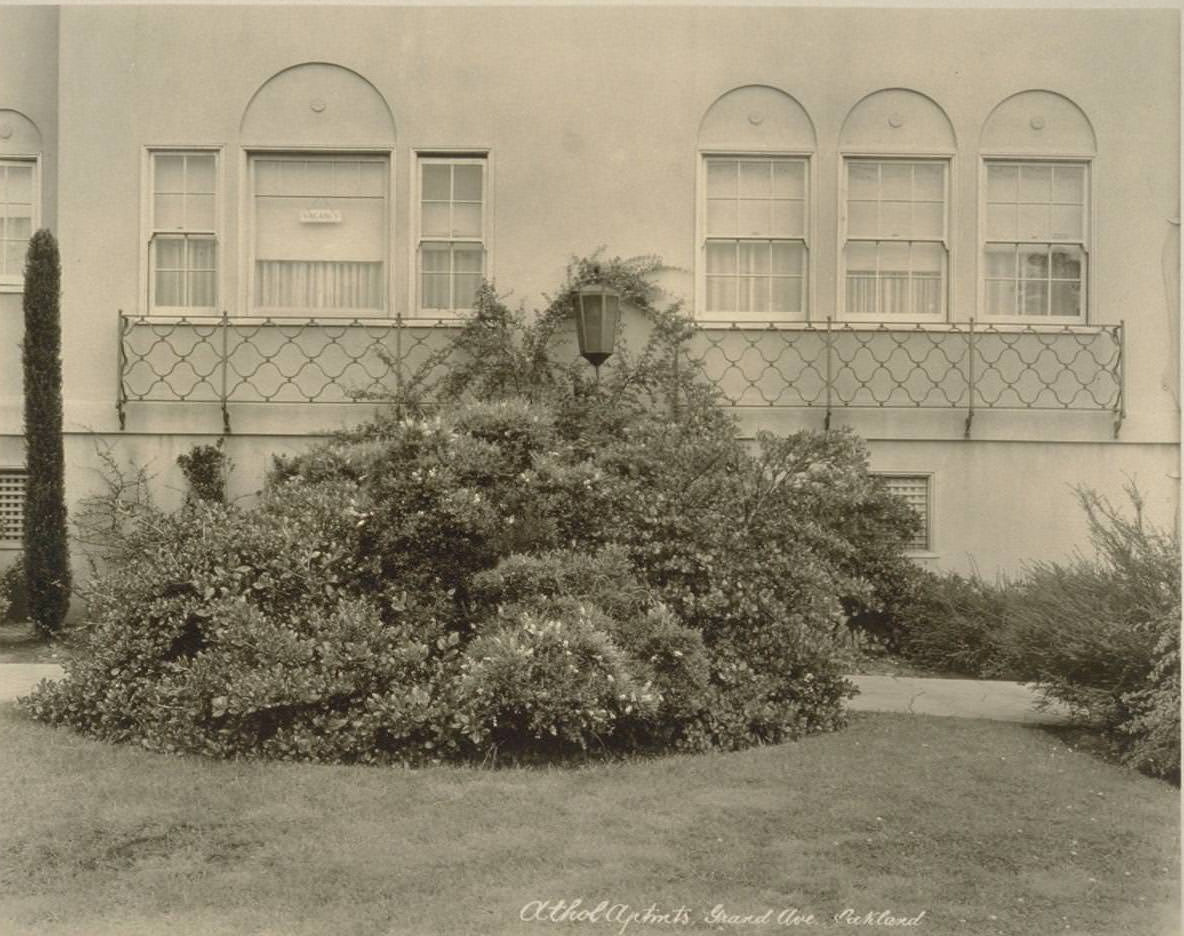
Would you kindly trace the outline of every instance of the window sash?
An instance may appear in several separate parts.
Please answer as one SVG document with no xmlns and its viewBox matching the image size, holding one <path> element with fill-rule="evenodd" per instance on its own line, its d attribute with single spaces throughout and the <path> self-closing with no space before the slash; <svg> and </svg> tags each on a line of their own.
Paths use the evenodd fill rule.
<svg viewBox="0 0 1184 936">
<path fill-rule="evenodd" d="M 0 159 L 0 285 L 23 285 L 24 265 L 29 241 L 38 225 L 38 182 L 37 163 L 35 159 L 6 159 Z"/>
<path fill-rule="evenodd" d="M 806 313 L 808 250 L 803 240 L 724 238 L 710 237 L 705 246 L 705 307 L 708 313 L 740 319 L 770 321 L 803 319 Z"/>
<path fill-rule="evenodd" d="M 991 318 L 1023 320 L 1084 321 L 1088 307 L 1090 164 L 1080 161 L 985 159 L 984 164 L 984 221 L 982 249 L 984 315 Z"/>
<path fill-rule="evenodd" d="M 150 242 L 151 270 L 151 307 L 155 309 L 196 309 L 209 310 L 217 308 L 217 282 L 218 262 L 216 237 L 211 234 L 162 234 L 154 233 Z"/>
<path fill-rule="evenodd" d="M 250 240 L 251 258 L 250 307 L 262 313 L 377 315 L 386 314 L 390 211 L 389 158 L 386 154 L 292 153 L 254 153 L 250 158 Z"/>
<path fill-rule="evenodd" d="M 855 320 L 941 320 L 947 317 L 949 273 L 949 161 L 943 158 L 914 159 L 848 157 L 845 162 L 842 271 L 844 317 Z"/>
<path fill-rule="evenodd" d="M 149 154 L 150 178 L 148 200 L 148 310 L 174 313 L 192 310 L 207 313 L 218 308 L 219 255 L 218 154 L 212 150 L 152 149 Z"/>
<path fill-rule="evenodd" d="M 477 291 L 487 275 L 488 237 L 488 158 L 483 156 L 443 156 L 419 155 L 417 168 L 418 206 L 416 249 L 416 307 L 419 312 L 446 313 L 470 312 L 474 309 Z"/>
</svg>

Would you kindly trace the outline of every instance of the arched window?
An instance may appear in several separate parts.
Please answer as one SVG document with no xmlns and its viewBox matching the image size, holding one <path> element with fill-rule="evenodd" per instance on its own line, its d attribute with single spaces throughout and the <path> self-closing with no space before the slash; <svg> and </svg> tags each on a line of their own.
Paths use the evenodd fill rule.
<svg viewBox="0 0 1184 936">
<path fill-rule="evenodd" d="M 842 245 L 841 308 L 847 319 L 881 321 L 943 320 L 947 315 L 949 267 L 950 166 L 957 145 L 950 120 L 935 102 L 916 91 L 888 88 L 863 97 L 848 114 L 839 137 L 843 164 L 840 228 Z"/>
<path fill-rule="evenodd" d="M 14 110 L 0 109 L 0 291 L 19 292 L 23 290 L 23 268 L 29 240 L 40 224 L 40 171 L 41 136 L 35 125 L 24 115 Z"/>
<path fill-rule="evenodd" d="M 707 110 L 699 130 L 700 170 L 698 224 L 698 307 L 706 316 L 737 320 L 802 320 L 808 317 L 810 229 L 810 159 L 816 147 L 813 125 L 802 106 L 786 93 L 767 86 L 745 86 L 724 94 Z"/>
<path fill-rule="evenodd" d="M 1091 161 L 1096 149 L 1095 135 L 1085 114 L 1069 99 L 1049 91 L 1031 90 L 1012 95 L 997 106 L 984 124 L 980 144 L 983 163 L 982 205 L 982 313 L 994 320 L 1082 322 L 1087 314 L 1090 232 Z"/>
<path fill-rule="evenodd" d="M 309 63 L 287 69 L 267 81 L 251 99 L 242 121 L 241 136 L 248 163 L 246 247 L 249 255 L 248 308 L 262 314 L 312 314 L 385 315 L 390 308 L 390 254 L 391 155 L 395 140 L 395 124 L 384 98 L 366 79 L 343 67 L 325 63 Z"/>
</svg>

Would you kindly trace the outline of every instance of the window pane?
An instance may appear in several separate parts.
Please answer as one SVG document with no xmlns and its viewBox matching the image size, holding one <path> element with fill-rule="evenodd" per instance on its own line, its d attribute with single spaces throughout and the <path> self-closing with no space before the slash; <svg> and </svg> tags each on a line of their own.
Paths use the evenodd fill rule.
<svg viewBox="0 0 1184 936">
<path fill-rule="evenodd" d="M 1084 256 L 1080 249 L 1071 247 L 1056 247 L 1052 249 L 1051 268 L 1051 276 L 1055 279 L 1062 279 L 1081 280 Z"/>
<path fill-rule="evenodd" d="M 709 160 L 707 164 L 707 196 L 712 197 L 727 197 L 734 196 L 737 191 L 737 165 L 736 161 Z"/>
<path fill-rule="evenodd" d="M 472 273 L 481 274 L 483 270 L 484 251 L 480 248 L 457 247 L 454 252 L 453 258 L 454 270 L 459 273 Z"/>
<path fill-rule="evenodd" d="M 472 309 L 475 305 L 475 299 L 481 280 L 480 275 L 462 274 L 455 277 L 454 309 Z"/>
<path fill-rule="evenodd" d="M 801 316 L 803 310 L 802 295 L 802 279 L 798 277 L 775 278 L 772 282 L 772 290 L 771 311 L 779 317 L 786 318 Z"/>
<path fill-rule="evenodd" d="M 910 245 L 903 243 L 884 242 L 878 245 L 879 266 L 881 271 L 898 271 L 907 272 L 910 268 Z"/>
<path fill-rule="evenodd" d="M 480 237 L 482 233 L 482 206 L 478 204 L 458 204 L 453 205 L 453 214 L 451 236 L 458 237 Z"/>
<path fill-rule="evenodd" d="M 192 193 L 214 194 L 215 190 L 215 157 L 211 154 L 206 155 L 193 155 L 187 157 L 186 190 Z"/>
<path fill-rule="evenodd" d="M 1030 240 L 1050 240 L 1049 207 L 1046 205 L 1020 205 L 1018 210 L 1019 214 L 1019 238 Z"/>
<path fill-rule="evenodd" d="M 31 165 L 8 165 L 7 170 L 7 183 L 4 193 L 0 198 L 12 203 L 31 204 L 33 199 L 33 169 Z"/>
<path fill-rule="evenodd" d="M 1016 284 L 1012 281 L 991 281 L 986 284 L 986 294 L 987 314 L 994 316 L 1011 316 L 1016 314 Z"/>
<path fill-rule="evenodd" d="M 1013 205 L 987 205 L 986 234 L 987 239 L 1014 241 L 1018 238 L 1017 208 Z"/>
<path fill-rule="evenodd" d="M 1085 199 L 1085 171 L 1083 166 L 1058 166 L 1053 168 L 1053 200 L 1057 202 L 1084 205 Z"/>
<path fill-rule="evenodd" d="M 873 237 L 878 235 L 878 206 L 876 202 L 858 201 L 849 202 L 848 211 L 848 232 L 851 237 Z"/>
<path fill-rule="evenodd" d="M 254 177 L 256 194 L 262 196 L 277 195 L 282 193 L 283 187 L 282 167 L 280 161 L 261 159 L 255 161 L 255 173 Z"/>
<path fill-rule="evenodd" d="M 1052 168 L 1048 166 L 1025 165 L 1020 167 L 1019 180 L 1019 198 L 1022 202 L 1045 203 L 1049 202 L 1051 198 L 1052 178 Z"/>
<path fill-rule="evenodd" d="M 191 272 L 189 276 L 189 306 L 196 307 L 213 307 L 215 303 L 215 275 L 211 272 Z"/>
<path fill-rule="evenodd" d="M 876 245 L 866 243 L 849 243 L 846 248 L 847 270 L 852 271 L 863 271 L 874 272 L 877 266 L 876 257 Z"/>
<path fill-rule="evenodd" d="M 899 200 L 908 200 L 912 198 L 912 185 L 913 165 L 887 162 L 882 165 L 882 197 L 886 199 Z"/>
<path fill-rule="evenodd" d="M 158 272 L 156 276 L 155 289 L 155 306 L 183 306 L 182 290 L 183 274 L 178 272 Z"/>
<path fill-rule="evenodd" d="M 214 258 L 215 254 L 213 239 L 192 239 L 188 241 L 189 257 L 189 269 L 194 270 L 211 270 L 215 268 Z"/>
<path fill-rule="evenodd" d="M 386 188 L 386 165 L 380 162 L 368 161 L 363 161 L 358 164 L 358 189 L 357 194 L 367 196 L 384 197 Z"/>
<path fill-rule="evenodd" d="M 771 232 L 774 236 L 787 237 L 805 237 L 805 206 L 803 201 L 786 201 L 780 200 L 773 202 L 773 223 Z"/>
<path fill-rule="evenodd" d="M 914 181 L 913 198 L 920 200 L 945 202 L 944 186 L 944 166 L 936 163 L 921 163 L 914 166 Z"/>
<path fill-rule="evenodd" d="M 32 235 L 32 218 L 26 213 L 27 209 L 15 209 L 10 205 L 6 232 L 1 236 L 19 241 L 28 241 Z"/>
<path fill-rule="evenodd" d="M 156 267 L 160 270 L 181 270 L 184 266 L 184 239 L 175 237 L 167 238 L 161 238 L 155 239 Z"/>
<path fill-rule="evenodd" d="M 771 204 L 763 200 L 755 201 L 739 201 L 739 217 L 737 233 L 753 236 L 771 235 Z"/>
<path fill-rule="evenodd" d="M 913 206 L 913 221 L 912 236 L 922 238 L 943 239 L 945 234 L 944 215 L 944 205 L 939 203 L 920 203 Z"/>
<path fill-rule="evenodd" d="M 456 165 L 454 169 L 454 187 L 453 198 L 459 201 L 470 201 L 479 202 L 483 200 L 483 185 L 482 181 L 483 169 L 480 165 Z"/>
<path fill-rule="evenodd" d="M 878 234 L 883 237 L 908 237 L 914 234 L 910 219 L 912 206 L 906 202 L 880 202 L 880 229 Z"/>
<path fill-rule="evenodd" d="M 184 192 L 184 167 L 185 157 L 180 155 L 173 155 L 157 154 L 155 158 L 154 186 L 157 193 L 171 193 L 178 194 Z"/>
<path fill-rule="evenodd" d="M 424 203 L 421 221 L 423 233 L 429 236 L 451 236 L 450 207 L 449 203 Z"/>
<path fill-rule="evenodd" d="M 740 196 L 745 197 L 770 197 L 772 193 L 771 182 L 771 165 L 767 162 L 742 161 L 740 165 Z"/>
<path fill-rule="evenodd" d="M 1051 286 L 1051 314 L 1055 316 L 1063 316 L 1080 317 L 1082 311 L 1081 304 L 1081 287 L 1076 283 L 1067 283 L 1053 282 Z"/>
<path fill-rule="evenodd" d="M 1015 278 L 1017 274 L 1016 267 L 1016 252 L 1013 246 L 991 246 L 986 249 L 986 276 L 991 277 L 1002 277 Z"/>
<path fill-rule="evenodd" d="M 356 162 L 344 161 L 340 161 L 332 163 L 332 181 L 331 190 L 333 195 L 350 196 L 362 194 L 360 176 L 360 164 Z"/>
<path fill-rule="evenodd" d="M 425 163 L 422 167 L 423 173 L 422 198 L 426 200 L 447 201 L 451 199 L 451 167 L 446 164 L 439 164 Z"/>
<path fill-rule="evenodd" d="M 1051 208 L 1051 239 L 1080 240 L 1084 238 L 1083 209 L 1076 206 L 1062 206 L 1056 205 Z"/>
<path fill-rule="evenodd" d="M 751 314 L 760 317 L 767 317 L 769 313 L 769 301 L 770 282 L 767 277 L 742 277 L 740 283 L 741 307 L 739 311 Z"/>
<path fill-rule="evenodd" d="M 1048 312 L 1048 284 L 1044 282 L 1028 282 L 1023 285 L 1022 291 L 1023 295 L 1023 314 L 1029 316 L 1046 316 Z"/>
<path fill-rule="evenodd" d="M 206 231 L 212 231 L 214 227 L 214 197 L 210 195 L 190 195 L 185 197 L 185 211 L 184 222 L 187 230 Z"/>
<path fill-rule="evenodd" d="M 310 160 L 304 163 L 305 169 L 304 178 L 299 191 L 292 191 L 288 194 L 298 194 L 306 196 L 327 196 L 333 194 L 333 162 L 328 160 Z"/>
<path fill-rule="evenodd" d="M 774 194 L 779 197 L 786 197 L 800 199 L 805 199 L 805 165 L 802 161 L 779 160 L 774 163 L 773 171 L 774 175 Z"/>
<path fill-rule="evenodd" d="M 450 277 L 446 275 L 425 273 L 422 277 L 422 300 L 425 308 L 444 309 L 450 308 Z"/>
<path fill-rule="evenodd" d="M 800 245 L 777 243 L 772 245 L 772 271 L 776 274 L 792 274 L 801 275 L 804 271 L 805 249 Z"/>
<path fill-rule="evenodd" d="M 708 231 L 713 234 L 734 234 L 738 232 L 737 219 L 736 201 L 716 199 L 708 199 Z"/>
<path fill-rule="evenodd" d="M 855 160 L 848 162 L 848 198 L 853 199 L 876 199 L 879 195 L 879 169 L 878 164 L 864 161 Z"/>
<path fill-rule="evenodd" d="M 944 248 L 936 244 L 913 244 L 911 254 L 911 266 L 913 271 L 925 274 L 941 275 L 945 253 Z"/>
<path fill-rule="evenodd" d="M 5 248 L 4 271 L 10 275 L 22 275 L 27 251 L 27 244 L 20 241 L 6 241 Z"/>
<path fill-rule="evenodd" d="M 1018 195 L 1018 184 L 1019 170 L 1017 166 L 1001 165 L 989 165 L 987 169 L 987 197 L 990 202 L 1016 202 Z"/>
<path fill-rule="evenodd" d="M 708 243 L 706 253 L 706 269 L 708 274 L 730 274 L 736 272 L 736 246 L 734 242 L 726 243 Z"/>
<path fill-rule="evenodd" d="M 736 310 L 736 279 L 732 277 L 707 276 L 707 303 L 709 312 L 730 313 Z"/>
<path fill-rule="evenodd" d="M 1049 271 L 1048 254 L 1047 248 L 1042 247 L 1036 248 L 1020 247 L 1018 252 L 1019 256 L 1019 274 L 1021 278 L 1035 280 L 1047 280 Z"/>
<path fill-rule="evenodd" d="M 156 195 L 155 200 L 154 227 L 159 230 L 184 230 L 184 208 L 183 204 L 184 196 L 177 194 L 168 194 L 166 195 Z"/>
<path fill-rule="evenodd" d="M 769 245 L 764 243 L 758 244 L 741 243 L 739 247 L 739 269 L 741 273 L 769 273 Z"/>
<path fill-rule="evenodd" d="M 432 245 L 424 244 L 421 249 L 421 270 L 431 273 L 439 272 L 448 273 L 450 269 L 451 259 L 451 249 L 446 245 Z"/>
</svg>

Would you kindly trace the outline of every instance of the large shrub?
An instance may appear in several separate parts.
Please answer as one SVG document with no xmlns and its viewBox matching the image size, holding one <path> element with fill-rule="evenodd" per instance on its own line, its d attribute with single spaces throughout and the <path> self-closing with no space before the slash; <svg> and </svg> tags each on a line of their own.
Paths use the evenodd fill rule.
<svg viewBox="0 0 1184 936">
<path fill-rule="evenodd" d="M 396 407 L 302 454 L 275 461 L 261 506 L 246 511 L 195 498 L 174 516 L 148 508 L 114 511 L 118 562 L 92 586 L 90 620 L 66 681 L 37 693 L 29 705 L 40 717 L 159 749 L 237 755 L 365 761 L 558 756 L 587 752 L 746 746 L 842 725 L 842 699 L 852 691 L 837 661 L 848 610 L 881 606 L 877 591 L 898 563 L 912 522 L 868 475 L 863 443 L 847 432 L 807 433 L 745 445 L 706 384 L 673 360 L 691 327 L 676 309 L 658 309 L 644 277 L 649 264 L 577 263 L 568 284 L 532 324 L 485 288 L 475 316 L 449 351 L 451 366 L 430 407 L 415 395 L 425 383 L 412 375 Z M 597 389 L 583 367 L 561 359 L 552 340 L 571 308 L 575 287 L 594 278 L 610 280 L 650 319 L 652 333 L 637 351 L 621 346 Z"/>
<path fill-rule="evenodd" d="M 28 477 L 25 503 L 23 552 L 29 620 L 43 633 L 52 634 L 61 626 L 69 607 L 71 587 L 64 480 L 60 302 L 61 269 L 57 242 L 47 229 L 34 233 L 27 252 L 23 301 L 25 332 L 22 349 L 24 381 L 24 423 Z"/>
</svg>

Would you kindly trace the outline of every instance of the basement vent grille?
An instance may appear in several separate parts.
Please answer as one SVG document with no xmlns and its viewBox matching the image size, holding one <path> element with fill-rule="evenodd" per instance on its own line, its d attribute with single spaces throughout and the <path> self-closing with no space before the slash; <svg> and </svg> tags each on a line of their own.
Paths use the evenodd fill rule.
<svg viewBox="0 0 1184 936">
<path fill-rule="evenodd" d="M 889 492 L 904 500 L 920 516 L 922 525 L 915 537 L 907 545 L 908 550 L 926 552 L 931 550 L 931 532 L 930 478 L 926 475 L 881 475 Z"/>
<path fill-rule="evenodd" d="M 0 544 L 20 543 L 23 537 L 27 474 L 24 469 L 0 468 Z"/>
</svg>

